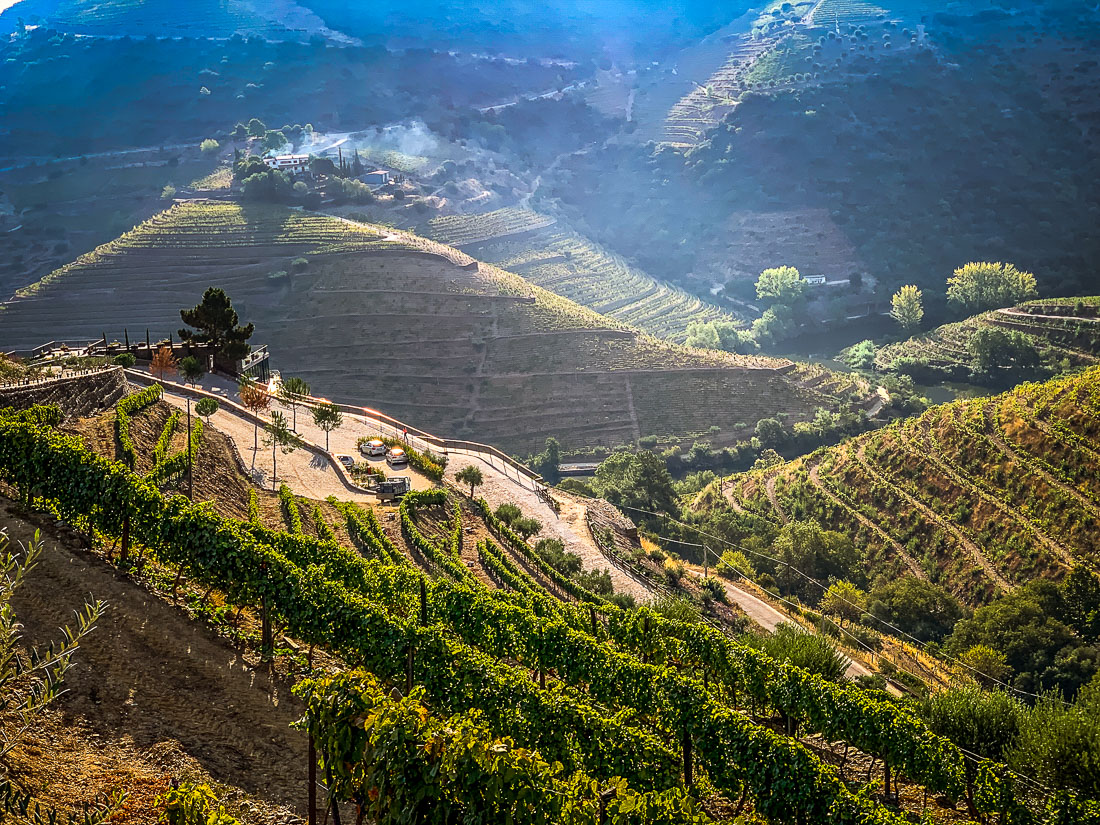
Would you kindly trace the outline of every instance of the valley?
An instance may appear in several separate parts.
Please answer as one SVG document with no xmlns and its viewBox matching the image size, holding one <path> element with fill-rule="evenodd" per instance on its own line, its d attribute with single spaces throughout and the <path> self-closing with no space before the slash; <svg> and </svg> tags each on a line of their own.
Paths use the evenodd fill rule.
<svg viewBox="0 0 1100 825">
<path fill-rule="evenodd" d="M 0 822 L 27 825 L 910 825 L 1099 825 L 1100 788 L 1100 300 L 1094 263 L 1100 253 L 1100 9 L 1076 0 L 736 0 L 617 0 L 346 2 L 334 0 L 0 0 Z"/>
</svg>

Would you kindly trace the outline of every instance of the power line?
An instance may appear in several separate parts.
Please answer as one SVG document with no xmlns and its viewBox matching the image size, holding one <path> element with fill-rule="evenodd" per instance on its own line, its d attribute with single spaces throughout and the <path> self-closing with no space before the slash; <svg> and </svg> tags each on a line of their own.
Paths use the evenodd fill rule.
<svg viewBox="0 0 1100 825">
<path fill-rule="evenodd" d="M 700 536 L 784 566 L 788 569 L 825 592 L 829 591 L 828 587 L 789 563 L 743 545 L 713 534 L 668 515 L 618 503 L 616 507 L 654 517 L 694 532 Z M 946 654 L 940 653 L 944 659 L 1000 686 L 1012 694 L 1038 699 L 1044 697 L 1008 684 L 965 663 Z M 862 615 L 867 616 L 889 629 L 899 636 L 903 636 L 927 655 L 937 658 L 926 651 L 926 643 L 904 630 L 839 596 L 840 601 L 852 607 Z M 1055 694 L 1049 694 L 1068 707 L 1070 703 Z M 927 687 L 931 687 L 919 675 L 904 671 L 921 681 Z M 596 501 L 596 497 L 577 494 L 584 498 Z M 782 597 L 775 596 L 785 603 L 797 607 Z M 745 578 L 749 578 L 739 571 L 737 572 Z"/>
</svg>

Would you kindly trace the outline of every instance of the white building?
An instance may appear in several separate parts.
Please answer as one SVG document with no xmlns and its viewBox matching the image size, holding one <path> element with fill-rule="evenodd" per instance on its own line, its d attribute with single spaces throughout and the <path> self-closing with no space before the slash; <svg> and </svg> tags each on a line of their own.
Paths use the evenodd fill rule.
<svg viewBox="0 0 1100 825">
<path fill-rule="evenodd" d="M 308 170 L 309 166 L 309 155 L 301 154 L 303 155 L 290 155 L 266 156 L 262 159 L 266 165 L 273 169 L 290 172 L 300 172 Z"/>
</svg>

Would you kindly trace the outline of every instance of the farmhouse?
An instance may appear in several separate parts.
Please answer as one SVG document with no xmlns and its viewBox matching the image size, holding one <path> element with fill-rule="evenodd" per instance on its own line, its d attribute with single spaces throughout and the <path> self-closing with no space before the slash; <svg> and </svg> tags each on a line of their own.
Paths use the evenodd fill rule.
<svg viewBox="0 0 1100 825">
<path fill-rule="evenodd" d="M 361 178 L 364 183 L 375 185 L 385 185 L 390 183 L 390 172 L 383 170 L 376 170 L 365 173 Z"/>
<path fill-rule="evenodd" d="M 264 163 L 271 168 L 282 171 L 293 172 L 303 172 L 309 169 L 309 155 L 301 154 L 303 155 L 268 155 L 263 158 Z"/>
</svg>

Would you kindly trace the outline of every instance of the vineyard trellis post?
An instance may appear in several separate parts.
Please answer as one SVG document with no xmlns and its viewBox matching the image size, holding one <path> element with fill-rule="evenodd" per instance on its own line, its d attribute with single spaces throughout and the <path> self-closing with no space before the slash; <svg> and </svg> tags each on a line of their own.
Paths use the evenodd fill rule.
<svg viewBox="0 0 1100 825">
<path fill-rule="evenodd" d="M 312 735 L 307 733 L 308 739 L 308 816 L 307 821 L 308 825 L 316 825 L 316 797 L 317 775 L 317 757 L 315 744 Z"/>
<path fill-rule="evenodd" d="M 191 422 L 191 399 L 189 395 L 187 398 L 187 434 L 188 444 L 187 448 L 188 452 L 188 496 L 189 500 L 194 501 L 193 488 L 193 460 Z"/>
<path fill-rule="evenodd" d="M 689 730 L 685 728 L 682 739 L 683 765 L 685 786 L 689 788 L 693 786 L 693 755 L 691 734 Z"/>
</svg>

